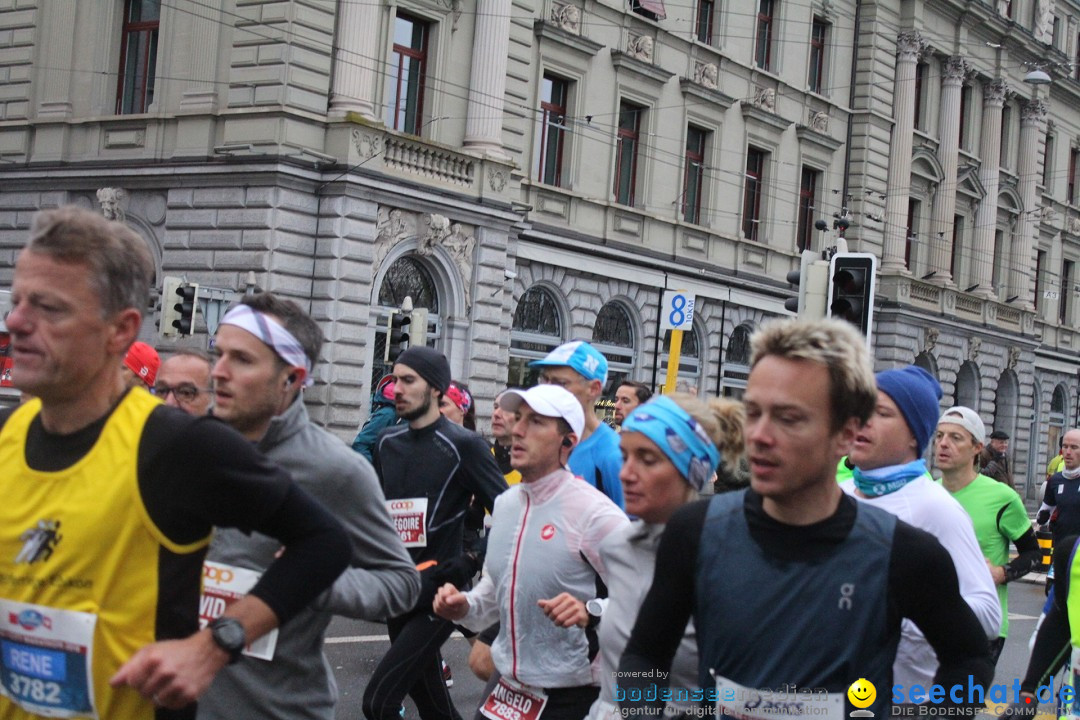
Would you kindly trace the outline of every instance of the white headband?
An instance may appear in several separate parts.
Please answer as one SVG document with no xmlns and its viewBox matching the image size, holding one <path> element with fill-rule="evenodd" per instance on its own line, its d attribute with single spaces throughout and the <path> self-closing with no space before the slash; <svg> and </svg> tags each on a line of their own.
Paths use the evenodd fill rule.
<svg viewBox="0 0 1080 720">
<path fill-rule="evenodd" d="M 304 387 L 312 386 L 313 382 L 311 362 L 298 340 L 283 326 L 268 315 L 243 304 L 238 304 L 228 311 L 218 325 L 232 325 L 248 331 L 268 346 L 288 365 L 303 367 L 306 371 Z"/>
</svg>

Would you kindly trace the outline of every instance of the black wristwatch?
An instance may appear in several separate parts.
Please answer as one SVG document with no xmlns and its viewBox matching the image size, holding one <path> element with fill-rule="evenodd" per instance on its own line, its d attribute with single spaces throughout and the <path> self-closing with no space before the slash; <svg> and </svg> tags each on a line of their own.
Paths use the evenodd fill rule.
<svg viewBox="0 0 1080 720">
<path fill-rule="evenodd" d="M 209 625 L 212 638 L 219 647 L 229 654 L 229 665 L 237 662 L 246 646 L 246 632 L 240 621 L 234 618 L 222 616 L 212 621 Z"/>
</svg>

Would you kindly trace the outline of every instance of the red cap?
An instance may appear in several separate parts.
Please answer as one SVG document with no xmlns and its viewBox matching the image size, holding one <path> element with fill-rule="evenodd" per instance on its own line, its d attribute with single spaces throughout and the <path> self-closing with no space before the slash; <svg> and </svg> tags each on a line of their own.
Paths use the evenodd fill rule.
<svg viewBox="0 0 1080 720">
<path fill-rule="evenodd" d="M 124 365 L 143 381 L 148 387 L 153 386 L 160 363 L 159 354 L 149 345 L 140 341 L 136 341 L 130 347 L 124 359 Z"/>
</svg>

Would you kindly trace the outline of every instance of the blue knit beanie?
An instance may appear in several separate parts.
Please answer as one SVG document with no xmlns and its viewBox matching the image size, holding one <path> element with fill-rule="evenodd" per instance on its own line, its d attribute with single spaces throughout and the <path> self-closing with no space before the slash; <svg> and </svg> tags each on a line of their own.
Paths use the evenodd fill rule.
<svg viewBox="0 0 1080 720">
<path fill-rule="evenodd" d="M 897 405 L 918 445 L 918 456 L 922 455 L 937 425 L 940 415 L 939 402 L 943 394 L 939 382 L 921 367 L 910 365 L 905 367 L 883 371 L 876 375 L 877 388 L 889 396 Z"/>
</svg>

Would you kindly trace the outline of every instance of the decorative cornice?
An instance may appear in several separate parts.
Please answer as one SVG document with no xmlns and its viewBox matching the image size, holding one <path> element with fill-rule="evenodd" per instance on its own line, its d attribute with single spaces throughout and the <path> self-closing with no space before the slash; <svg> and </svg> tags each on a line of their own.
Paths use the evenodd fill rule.
<svg viewBox="0 0 1080 720">
<path fill-rule="evenodd" d="M 586 57 L 593 57 L 604 45 L 580 35 L 570 33 L 556 26 L 538 19 L 534 24 L 534 35 L 539 39 L 555 43 Z"/>
<path fill-rule="evenodd" d="M 733 105 L 736 99 L 727 95 L 721 91 L 708 88 L 696 83 L 687 77 L 680 79 L 680 88 L 683 94 L 693 96 L 710 104 L 714 104 L 723 109 L 728 109 Z"/>
<path fill-rule="evenodd" d="M 675 76 L 675 73 L 637 59 L 617 50 L 611 50 L 611 57 L 612 65 L 617 69 L 624 69 L 644 79 L 650 80 L 658 84 L 662 85 Z"/>
</svg>

